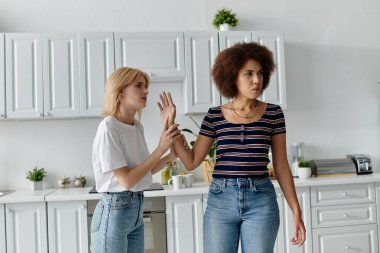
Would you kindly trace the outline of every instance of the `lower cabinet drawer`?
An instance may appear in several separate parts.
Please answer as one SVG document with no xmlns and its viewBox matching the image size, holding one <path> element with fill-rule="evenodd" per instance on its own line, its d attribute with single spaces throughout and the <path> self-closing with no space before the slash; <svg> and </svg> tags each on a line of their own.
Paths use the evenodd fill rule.
<svg viewBox="0 0 380 253">
<path fill-rule="evenodd" d="M 331 185 L 319 186 L 311 187 L 311 206 L 325 206 L 334 205 L 332 206 L 347 204 L 357 204 L 364 203 L 375 202 L 375 189 L 373 183 L 368 183 L 364 184 L 359 184 L 337 185 Z"/>
<path fill-rule="evenodd" d="M 349 252 L 362 253 L 374 253 L 378 252 L 378 245 L 377 224 L 371 224 L 367 225 L 349 226 L 343 227 L 325 228 L 313 229 L 313 253 L 345 253 Z"/>
<path fill-rule="evenodd" d="M 376 215 L 376 203 L 366 203 L 368 204 L 344 205 L 337 206 L 315 207 L 312 208 L 312 226 L 313 228 L 338 226 L 357 225 L 376 223 L 377 220 Z"/>
</svg>

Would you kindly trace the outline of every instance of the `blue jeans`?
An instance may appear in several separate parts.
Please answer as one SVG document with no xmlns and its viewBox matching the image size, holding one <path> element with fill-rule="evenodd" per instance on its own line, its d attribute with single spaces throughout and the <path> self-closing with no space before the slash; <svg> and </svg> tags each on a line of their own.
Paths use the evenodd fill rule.
<svg viewBox="0 0 380 253">
<path fill-rule="evenodd" d="M 273 253 L 273 250 L 279 227 L 279 210 L 273 185 L 267 176 L 264 178 L 241 178 L 235 179 L 213 178 L 209 191 L 207 206 L 204 218 L 203 234 L 204 240 L 204 253 L 232 253 L 238 251 L 239 237 L 241 242 L 242 252 L 257 253 Z"/>
<path fill-rule="evenodd" d="M 143 212 L 143 192 L 136 192 L 124 191 L 126 192 L 112 193 L 104 193 L 101 199 L 98 203 L 95 209 L 91 225 L 91 253 L 144 253 L 144 235 Z"/>
</svg>

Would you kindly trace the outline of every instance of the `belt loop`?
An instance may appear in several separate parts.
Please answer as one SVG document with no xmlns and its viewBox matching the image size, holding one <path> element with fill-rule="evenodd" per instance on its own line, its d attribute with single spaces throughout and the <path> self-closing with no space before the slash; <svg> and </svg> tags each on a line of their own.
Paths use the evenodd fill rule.
<svg viewBox="0 0 380 253">
<path fill-rule="evenodd" d="M 237 179 L 236 177 L 236 181 L 239 188 L 241 187 L 241 182 L 238 177 Z"/>
<path fill-rule="evenodd" d="M 252 180 L 253 182 L 252 178 L 249 178 L 249 185 L 251 190 L 253 186 L 253 184 Z"/>
<path fill-rule="evenodd" d="M 225 177 L 223 180 L 223 185 L 224 189 L 223 187 L 224 190 L 227 186 L 227 180 Z"/>
</svg>

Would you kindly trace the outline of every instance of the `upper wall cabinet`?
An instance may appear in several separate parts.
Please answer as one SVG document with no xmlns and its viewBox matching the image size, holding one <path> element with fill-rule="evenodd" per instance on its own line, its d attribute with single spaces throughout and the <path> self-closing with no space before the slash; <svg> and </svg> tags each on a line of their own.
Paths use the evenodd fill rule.
<svg viewBox="0 0 380 253">
<path fill-rule="evenodd" d="M 219 43 L 220 51 L 230 47 L 239 42 L 251 42 L 252 40 L 252 33 L 249 31 L 221 31 L 223 32 L 219 32 Z"/>
<path fill-rule="evenodd" d="M 276 66 L 275 70 L 271 76 L 270 84 L 259 99 L 263 101 L 280 105 L 284 110 L 286 107 L 286 92 L 285 71 L 284 48 L 284 43 L 283 36 L 281 32 L 257 32 L 235 31 L 228 31 L 224 32 L 219 32 L 219 39 L 220 51 L 232 46 L 238 42 L 249 42 L 254 41 L 266 46 L 270 50 L 272 51 Z M 222 104 L 228 102 L 228 99 L 222 98 Z"/>
<path fill-rule="evenodd" d="M 78 53 L 78 33 L 70 33 L 66 34 L 47 34 L 43 35 L 43 76 L 44 98 L 44 117 L 67 117 L 79 115 L 79 76 Z"/>
<path fill-rule="evenodd" d="M 5 111 L 5 97 L 6 99 L 5 92 L 5 51 L 4 34 L 0 34 L 0 120 L 5 119 L 6 112 Z"/>
<path fill-rule="evenodd" d="M 103 100 L 106 80 L 115 69 L 114 58 L 114 42 L 113 33 L 79 33 L 79 40 L 80 86 L 81 116 L 98 116 L 102 114 Z"/>
<path fill-rule="evenodd" d="M 286 101 L 286 91 L 285 70 L 284 47 L 284 42 L 282 33 L 278 32 L 253 32 L 252 35 L 253 41 L 260 43 L 261 45 L 265 45 L 268 49 L 272 51 L 276 66 L 276 70 L 272 73 L 269 85 L 262 95 L 262 100 L 266 102 L 273 103 L 279 105 L 285 110 L 287 106 Z"/>
<path fill-rule="evenodd" d="M 125 66 L 137 68 L 147 72 L 150 76 L 152 81 L 161 81 L 182 80 L 185 78 L 184 57 L 184 41 L 182 32 L 128 32 L 126 33 L 115 33 L 115 52 L 116 68 Z"/>
<path fill-rule="evenodd" d="M 6 110 L 8 118 L 30 118 L 53 117 L 64 117 L 79 116 L 79 77 L 78 54 L 78 37 L 76 33 L 71 33 L 67 34 L 5 34 L 6 60 L 6 86 L 7 102 Z"/>
<path fill-rule="evenodd" d="M 218 36 L 217 32 L 186 32 L 185 35 L 186 77 L 184 91 L 184 99 L 185 103 L 184 110 L 185 113 L 203 113 L 208 111 L 208 108 L 220 105 L 220 95 L 213 82 L 210 72 L 215 58 L 218 53 Z"/>
<path fill-rule="evenodd" d="M 6 52 L 6 104 L 7 118 L 37 118 L 43 116 L 43 92 L 42 59 L 42 34 L 27 34 L 21 33 L 19 34 L 5 34 Z"/>
</svg>

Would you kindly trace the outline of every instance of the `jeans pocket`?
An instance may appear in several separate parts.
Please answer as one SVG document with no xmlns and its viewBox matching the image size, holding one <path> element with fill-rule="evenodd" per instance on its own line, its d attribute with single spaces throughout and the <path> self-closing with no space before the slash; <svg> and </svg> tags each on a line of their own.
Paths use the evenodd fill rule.
<svg viewBox="0 0 380 253">
<path fill-rule="evenodd" d="M 91 223 L 91 233 L 95 233 L 99 231 L 101 223 L 103 213 L 104 209 L 104 206 L 102 202 L 100 201 L 99 201 L 94 211 L 94 212 Z"/>
<path fill-rule="evenodd" d="M 269 178 L 263 178 L 265 179 L 260 179 L 254 182 L 254 188 L 256 191 L 268 193 L 274 193 L 275 191 L 274 187 L 272 183 Z"/>
<path fill-rule="evenodd" d="M 133 198 L 133 194 L 128 192 L 129 193 L 125 194 L 116 195 L 114 200 L 112 202 L 111 206 L 111 210 L 121 210 L 129 208 L 132 203 Z"/>
<path fill-rule="evenodd" d="M 218 194 L 223 192 L 224 190 L 224 188 L 221 182 L 218 182 L 218 180 L 213 179 L 209 188 L 209 193 Z"/>
</svg>

